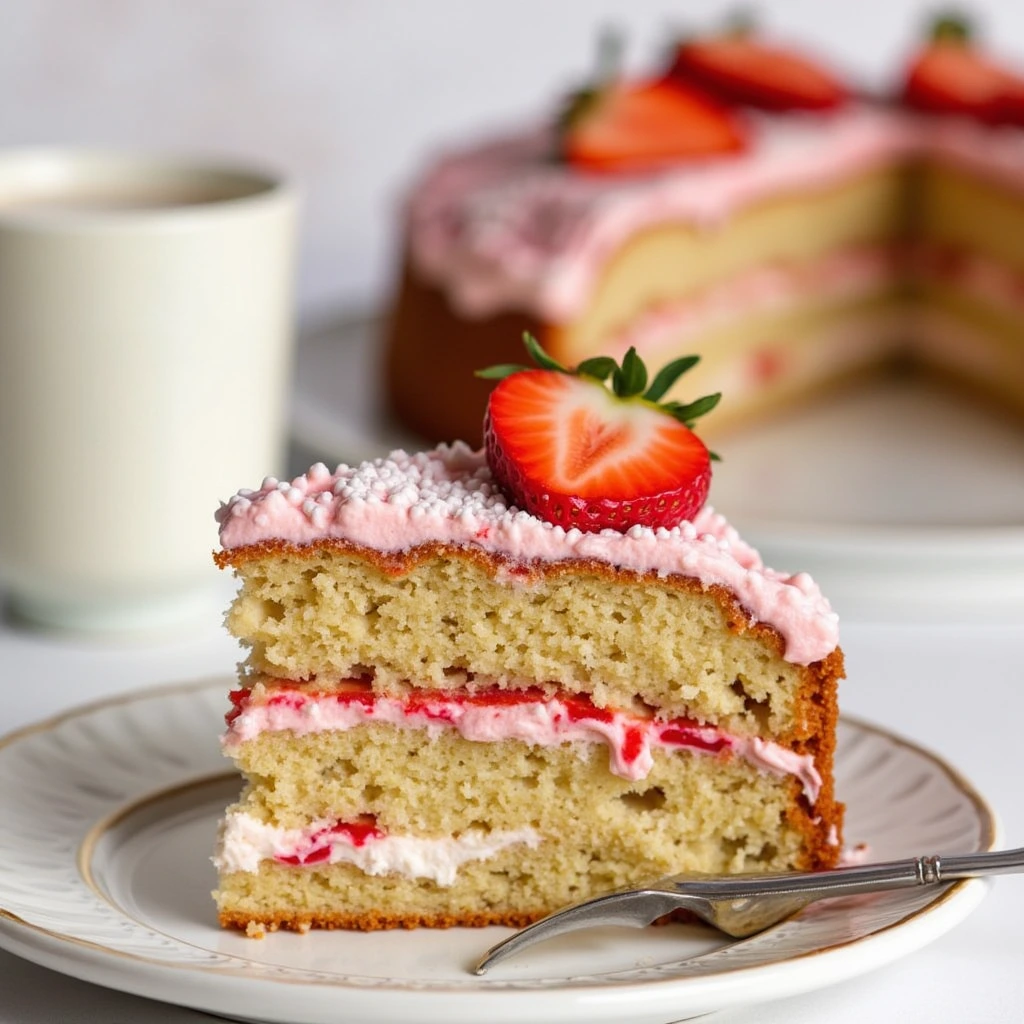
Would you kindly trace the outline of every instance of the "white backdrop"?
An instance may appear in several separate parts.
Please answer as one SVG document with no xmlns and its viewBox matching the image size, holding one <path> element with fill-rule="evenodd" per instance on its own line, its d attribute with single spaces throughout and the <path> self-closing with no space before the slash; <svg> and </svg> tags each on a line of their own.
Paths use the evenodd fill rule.
<svg viewBox="0 0 1024 1024">
<path fill-rule="evenodd" d="M 629 64 L 643 66 L 659 53 L 671 28 L 708 25 L 736 5 L 708 0 L 590 0 L 360 0 L 0 0 L 0 145 L 68 143 L 150 147 L 245 157 L 281 167 L 298 179 L 306 196 L 299 284 L 300 311 L 308 317 L 378 301 L 392 275 L 396 239 L 394 210 L 404 188 L 431 149 L 493 126 L 519 122 L 548 111 L 558 95 L 589 70 L 597 28 L 613 23 L 627 32 Z M 880 85 L 892 77 L 934 5 L 906 0 L 777 0 L 760 5 L 762 21 L 779 35 L 803 41 L 867 84 Z M 1024 60 L 1024 1 L 993 0 L 974 9 L 980 28 L 996 50 Z"/>
</svg>

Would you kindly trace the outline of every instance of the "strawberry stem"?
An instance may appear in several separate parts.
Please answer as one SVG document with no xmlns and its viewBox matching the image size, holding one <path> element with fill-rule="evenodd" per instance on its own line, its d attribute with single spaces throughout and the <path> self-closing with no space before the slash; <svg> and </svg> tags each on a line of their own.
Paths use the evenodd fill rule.
<svg viewBox="0 0 1024 1024">
<path fill-rule="evenodd" d="M 950 11 L 936 17 L 932 24 L 929 38 L 934 42 L 945 42 L 966 43 L 970 41 L 972 37 L 970 20 L 958 12 Z"/>
<path fill-rule="evenodd" d="M 620 77 L 624 39 L 622 32 L 616 28 L 605 26 L 598 35 L 597 45 L 596 68 L 588 83 L 570 94 L 557 120 L 560 137 L 564 144 L 564 137 L 585 116 Z"/>
<path fill-rule="evenodd" d="M 594 89 L 606 88 L 618 78 L 620 74 L 624 49 L 624 35 L 620 29 L 610 26 L 604 26 L 598 35 L 597 48 L 596 71 L 590 87 Z"/>
<path fill-rule="evenodd" d="M 722 32 L 722 36 L 742 39 L 754 36 L 757 30 L 757 18 L 749 7 L 743 6 L 733 10 L 724 21 Z"/>
</svg>

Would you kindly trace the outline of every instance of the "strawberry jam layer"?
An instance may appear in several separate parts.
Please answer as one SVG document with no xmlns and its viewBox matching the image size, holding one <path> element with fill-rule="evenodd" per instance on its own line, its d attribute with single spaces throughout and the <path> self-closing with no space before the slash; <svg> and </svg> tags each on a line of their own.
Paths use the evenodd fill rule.
<svg viewBox="0 0 1024 1024">
<path fill-rule="evenodd" d="M 437 736 L 451 729 L 473 742 L 518 741 L 546 747 L 568 742 L 605 743 L 609 751 L 609 771 L 628 780 L 643 780 L 653 768 L 653 750 L 689 750 L 711 755 L 742 757 L 760 769 L 778 776 L 796 775 L 810 804 L 816 801 L 822 780 L 810 755 L 799 755 L 777 743 L 750 736 L 739 736 L 683 718 L 664 720 L 621 709 L 598 708 L 584 696 L 563 694 L 551 697 L 536 689 L 469 693 L 413 689 L 400 698 L 375 694 L 367 684 L 352 682 L 336 692 L 319 692 L 288 686 L 267 690 L 237 690 L 231 695 L 232 707 L 226 716 L 228 728 L 223 741 L 227 751 L 266 732 L 287 731 L 299 736 L 331 730 L 345 730 L 372 723 L 382 723 L 405 729 L 426 729 Z"/>
</svg>

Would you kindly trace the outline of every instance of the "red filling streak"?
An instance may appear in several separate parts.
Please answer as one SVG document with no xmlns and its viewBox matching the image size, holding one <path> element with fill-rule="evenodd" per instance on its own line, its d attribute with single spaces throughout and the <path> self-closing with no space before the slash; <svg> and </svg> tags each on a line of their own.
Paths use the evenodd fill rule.
<svg viewBox="0 0 1024 1024">
<path fill-rule="evenodd" d="M 355 822 L 339 822 L 317 831 L 309 837 L 307 848 L 304 852 L 292 855 L 274 857 L 277 861 L 290 865 L 297 866 L 321 863 L 328 861 L 334 844 L 340 841 L 357 848 L 364 846 L 369 841 L 384 837 L 384 832 L 377 827 L 375 817 L 371 815 L 363 815 Z"/>
<path fill-rule="evenodd" d="M 408 713 L 452 725 L 456 718 L 453 708 L 457 706 L 492 707 L 513 707 L 548 699 L 538 687 L 515 691 L 493 690 L 472 694 L 457 694 L 447 691 L 413 690 L 407 696 L 405 702 Z M 659 742 L 668 746 L 695 748 L 714 753 L 731 747 L 729 737 L 719 734 L 707 739 L 700 725 L 685 718 L 678 718 L 666 723 L 650 723 L 640 720 L 625 728 L 621 755 L 624 762 L 633 764 L 643 751 L 646 736 L 653 724 Z M 309 700 L 329 697 L 340 703 L 358 703 L 368 708 L 372 706 L 376 698 L 368 684 L 352 682 L 344 689 L 331 693 L 308 693 L 292 687 L 277 691 L 265 702 L 270 706 L 286 706 L 298 710 Z M 597 708 L 586 696 L 564 695 L 557 698 L 565 707 L 567 719 L 572 723 L 592 721 L 607 724 L 614 723 L 616 712 L 605 708 Z M 230 693 L 232 707 L 225 716 L 228 726 L 249 706 L 250 691 L 241 688 Z M 329 856 L 329 849 L 319 859 Z M 306 858 L 302 863 L 315 862 Z"/>
</svg>

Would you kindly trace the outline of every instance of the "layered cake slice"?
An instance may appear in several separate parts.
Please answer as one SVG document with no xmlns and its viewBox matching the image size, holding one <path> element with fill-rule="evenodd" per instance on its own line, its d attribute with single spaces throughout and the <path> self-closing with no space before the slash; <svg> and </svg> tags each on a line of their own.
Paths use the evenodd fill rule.
<svg viewBox="0 0 1024 1024">
<path fill-rule="evenodd" d="M 681 352 L 701 353 L 696 386 L 731 397 L 707 425 L 717 431 L 894 361 L 918 365 L 1017 410 L 1024 410 L 1024 162 L 1024 78 L 996 65 L 947 19 L 910 62 L 900 87 L 885 97 L 861 97 L 821 63 L 748 32 L 690 37 L 654 78 L 601 81 L 564 118 L 448 151 L 425 170 L 410 192 L 403 217 L 404 257 L 386 329 L 386 391 L 395 416 L 426 439 L 478 441 L 488 385 L 464 386 L 468 372 L 484 362 L 512 359 L 523 325 L 568 366 L 601 352 L 620 358 L 632 346 L 651 362 L 666 362 Z"/>
<path fill-rule="evenodd" d="M 227 719 L 224 746 L 247 780 L 239 801 L 226 811 L 216 858 L 220 923 L 247 930 L 521 924 L 591 894 L 681 871 L 727 872 L 831 867 L 839 854 L 842 810 L 832 791 L 837 679 L 843 674 L 835 614 L 809 577 L 773 572 L 704 501 L 710 477 L 710 454 L 686 425 L 715 401 L 662 405 L 657 399 L 688 366 L 683 360 L 650 381 L 634 353 L 620 366 L 602 359 L 569 374 L 533 347 L 544 368 L 503 367 L 490 406 L 486 452 L 459 443 L 412 455 L 401 452 L 351 468 L 314 466 L 304 476 L 240 492 L 221 507 L 218 561 L 241 580 L 227 626 L 250 650 Z"/>
</svg>

